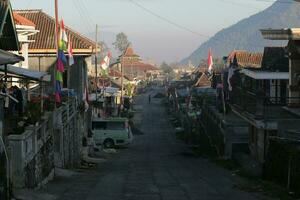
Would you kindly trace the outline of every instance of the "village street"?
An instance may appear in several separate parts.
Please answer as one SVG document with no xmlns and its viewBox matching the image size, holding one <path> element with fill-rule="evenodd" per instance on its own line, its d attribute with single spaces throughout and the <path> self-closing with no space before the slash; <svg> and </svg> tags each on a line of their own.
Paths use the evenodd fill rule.
<svg viewBox="0 0 300 200">
<path fill-rule="evenodd" d="M 34 198 L 41 199 L 78 200 L 155 200 L 186 200 L 190 199 L 209 200 L 247 200 L 262 199 L 257 195 L 241 191 L 235 187 L 236 183 L 231 173 L 214 165 L 207 160 L 193 157 L 188 155 L 188 148 L 174 137 L 173 130 L 169 122 L 164 108 L 161 103 L 161 99 L 152 99 L 150 106 L 148 103 L 148 93 L 139 96 L 136 100 L 136 109 L 139 110 L 143 120 L 136 122 L 144 133 L 144 135 L 135 136 L 135 140 L 132 146 L 127 149 L 122 149 L 118 150 L 118 154 L 112 156 L 106 163 L 100 164 L 96 171 L 82 172 L 74 175 L 68 178 L 59 178 L 45 186 L 45 188 L 36 193 Z M 150 94 L 155 94 L 159 90 L 155 89 Z"/>
</svg>

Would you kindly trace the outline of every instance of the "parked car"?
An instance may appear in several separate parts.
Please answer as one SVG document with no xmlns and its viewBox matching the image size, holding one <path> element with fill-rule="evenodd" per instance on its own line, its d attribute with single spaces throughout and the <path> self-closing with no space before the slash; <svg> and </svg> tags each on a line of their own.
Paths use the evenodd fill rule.
<svg viewBox="0 0 300 200">
<path fill-rule="evenodd" d="M 100 149 L 103 144 L 104 149 L 105 148 L 111 148 L 115 146 L 126 146 L 130 144 L 132 142 L 133 138 L 131 128 L 128 122 L 128 119 L 124 118 L 112 118 L 106 119 L 94 118 L 92 121 L 92 132 L 93 136 L 92 137 L 96 148 Z"/>
</svg>

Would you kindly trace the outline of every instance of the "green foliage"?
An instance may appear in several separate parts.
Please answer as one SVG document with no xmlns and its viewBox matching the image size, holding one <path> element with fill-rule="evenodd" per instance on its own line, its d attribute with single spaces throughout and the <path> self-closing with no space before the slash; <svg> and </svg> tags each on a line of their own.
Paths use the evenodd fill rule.
<svg viewBox="0 0 300 200">
<path fill-rule="evenodd" d="M 172 67 L 165 62 L 164 62 L 160 65 L 160 69 L 163 70 L 164 73 L 168 75 L 169 80 L 175 78 L 176 75 Z"/>
<path fill-rule="evenodd" d="M 173 71 L 172 67 L 165 62 L 163 62 L 160 67 L 161 69 L 161 71 L 162 69 L 164 73 L 171 73 Z"/>
<path fill-rule="evenodd" d="M 119 52 L 124 52 L 129 44 L 129 42 L 126 34 L 122 32 L 116 35 L 116 40 L 113 44 L 113 45 L 115 49 L 121 51 Z"/>
</svg>

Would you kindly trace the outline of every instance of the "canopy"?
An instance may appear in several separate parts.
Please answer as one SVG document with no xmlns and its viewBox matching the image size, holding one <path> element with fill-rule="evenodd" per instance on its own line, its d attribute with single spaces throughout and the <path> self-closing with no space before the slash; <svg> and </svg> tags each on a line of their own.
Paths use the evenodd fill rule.
<svg viewBox="0 0 300 200">
<path fill-rule="evenodd" d="M 14 54 L 0 49 L 0 65 L 9 64 L 13 64 L 17 63 L 21 61 L 24 61 L 24 58 L 20 56 Z"/>
<path fill-rule="evenodd" d="M 11 65 L 7 65 L 7 73 L 19 76 L 25 78 L 32 79 L 30 80 L 42 81 L 49 82 L 51 81 L 51 77 L 48 73 L 44 72 L 35 71 L 26 69 L 24 68 L 18 67 Z M 5 72 L 5 67 L 4 65 L 0 65 L 0 71 Z"/>
<path fill-rule="evenodd" d="M 241 70 L 241 72 L 247 76 L 252 78 L 256 80 L 289 80 L 289 73 L 287 72 L 278 72 L 264 71 L 260 71 L 245 69 Z"/>
</svg>

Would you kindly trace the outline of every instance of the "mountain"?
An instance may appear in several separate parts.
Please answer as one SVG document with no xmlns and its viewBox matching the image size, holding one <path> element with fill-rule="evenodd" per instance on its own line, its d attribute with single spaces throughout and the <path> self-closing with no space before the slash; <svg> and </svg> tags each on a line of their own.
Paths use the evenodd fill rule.
<svg viewBox="0 0 300 200">
<path fill-rule="evenodd" d="M 256 52 L 262 52 L 264 46 L 281 46 L 287 43 L 283 41 L 272 41 L 264 40 L 259 30 L 267 28 L 281 28 L 300 27 L 300 2 L 286 1 L 278 0 L 268 8 L 248 18 L 242 20 L 234 25 L 220 31 L 214 36 L 204 43 L 189 56 L 181 61 L 181 64 L 186 64 L 190 61 L 197 66 L 200 62 L 201 59 L 207 59 L 208 49 L 211 47 L 215 57 L 222 57 L 229 54 L 232 50 L 236 49 L 241 49 Z"/>
</svg>

